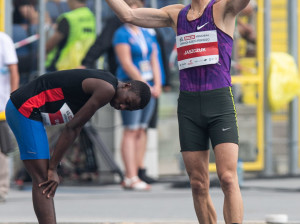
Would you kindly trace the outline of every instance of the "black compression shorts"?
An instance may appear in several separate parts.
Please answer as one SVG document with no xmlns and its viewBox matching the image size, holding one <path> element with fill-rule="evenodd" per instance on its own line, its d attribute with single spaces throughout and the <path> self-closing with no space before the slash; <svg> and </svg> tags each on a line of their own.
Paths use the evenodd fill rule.
<svg viewBox="0 0 300 224">
<path fill-rule="evenodd" d="M 193 92 L 181 91 L 179 96 L 177 112 L 178 114 L 179 132 L 181 151 L 194 151 L 209 150 L 209 140 L 210 138 L 213 148 L 220 143 L 234 143 L 238 144 L 239 137 L 238 136 L 238 128 L 235 107 L 232 92 L 230 87 L 223 88 L 201 92 Z"/>
</svg>

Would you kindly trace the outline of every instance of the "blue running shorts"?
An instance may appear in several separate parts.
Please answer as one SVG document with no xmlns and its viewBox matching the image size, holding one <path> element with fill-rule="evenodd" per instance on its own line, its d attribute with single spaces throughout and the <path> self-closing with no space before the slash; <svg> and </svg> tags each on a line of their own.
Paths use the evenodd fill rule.
<svg viewBox="0 0 300 224">
<path fill-rule="evenodd" d="M 49 159 L 50 155 L 47 135 L 43 123 L 38 121 L 32 120 L 22 115 L 16 108 L 13 103 L 9 100 L 6 106 L 6 111 L 5 109 L 7 123 L 8 123 L 10 127 L 16 138 L 19 148 L 21 160 L 42 159 Z"/>
</svg>

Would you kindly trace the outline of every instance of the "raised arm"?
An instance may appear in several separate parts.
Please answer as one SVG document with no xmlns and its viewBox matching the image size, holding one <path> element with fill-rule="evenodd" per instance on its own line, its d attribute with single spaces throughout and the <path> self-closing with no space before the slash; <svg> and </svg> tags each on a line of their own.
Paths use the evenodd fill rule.
<svg viewBox="0 0 300 224">
<path fill-rule="evenodd" d="M 123 0 L 106 0 L 107 3 L 113 10 L 122 22 L 126 23 L 130 23 L 142 27 L 150 28 L 165 27 L 171 27 L 175 28 L 176 26 L 178 13 L 184 6 L 179 4 L 167 6 L 160 9 L 148 8 L 139 8 L 133 9 L 128 6 Z"/>
<path fill-rule="evenodd" d="M 217 0 L 215 4 L 214 11 L 214 19 L 217 26 L 222 30 L 228 34 L 233 37 L 233 35 L 235 27 L 235 23 L 237 14 L 248 5 L 250 0 Z"/>
<path fill-rule="evenodd" d="M 231 10 L 227 11 L 229 12 L 234 16 L 235 16 L 241 11 L 249 4 L 250 0 L 226 0 L 228 1 L 228 5 L 227 7 Z"/>
</svg>

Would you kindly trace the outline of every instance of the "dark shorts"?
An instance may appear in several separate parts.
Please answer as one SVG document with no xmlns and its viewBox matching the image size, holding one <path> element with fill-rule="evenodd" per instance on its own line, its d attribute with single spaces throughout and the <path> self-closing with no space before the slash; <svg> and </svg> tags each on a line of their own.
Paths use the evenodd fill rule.
<svg viewBox="0 0 300 224">
<path fill-rule="evenodd" d="M 179 132 L 181 151 L 194 151 L 209 150 L 209 140 L 210 138 L 213 148 L 220 143 L 234 143 L 238 144 L 239 137 L 238 136 L 238 128 L 235 107 L 232 92 L 230 87 L 229 87 L 201 92 L 191 92 L 181 91 L 179 96 L 177 112 L 178 114 Z"/>
</svg>

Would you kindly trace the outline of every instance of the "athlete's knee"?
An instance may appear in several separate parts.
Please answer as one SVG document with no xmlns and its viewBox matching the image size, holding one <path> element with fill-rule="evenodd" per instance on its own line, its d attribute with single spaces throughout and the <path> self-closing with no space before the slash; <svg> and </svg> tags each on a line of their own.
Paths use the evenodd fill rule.
<svg viewBox="0 0 300 224">
<path fill-rule="evenodd" d="M 205 196 L 208 195 L 209 191 L 209 180 L 205 178 L 200 178 L 190 177 L 190 181 L 191 187 L 193 194 L 201 196 Z"/>
<path fill-rule="evenodd" d="M 34 183 L 39 183 L 47 180 L 48 176 L 47 171 L 48 171 L 45 165 L 41 166 L 37 166 L 35 162 L 31 162 L 28 160 L 29 161 L 24 161 L 25 166 L 27 171 L 29 174 L 31 178 Z"/>
<path fill-rule="evenodd" d="M 31 172 L 30 175 L 32 179 L 33 183 L 38 183 L 38 184 L 47 180 L 48 176 L 47 178 L 47 174 L 45 174 L 38 172 Z"/>
<path fill-rule="evenodd" d="M 228 172 L 230 171 L 226 172 L 225 172 L 219 175 L 219 178 L 221 186 L 224 192 L 227 192 L 232 191 L 236 188 L 235 187 L 237 181 L 236 174 L 233 172 Z"/>
</svg>

